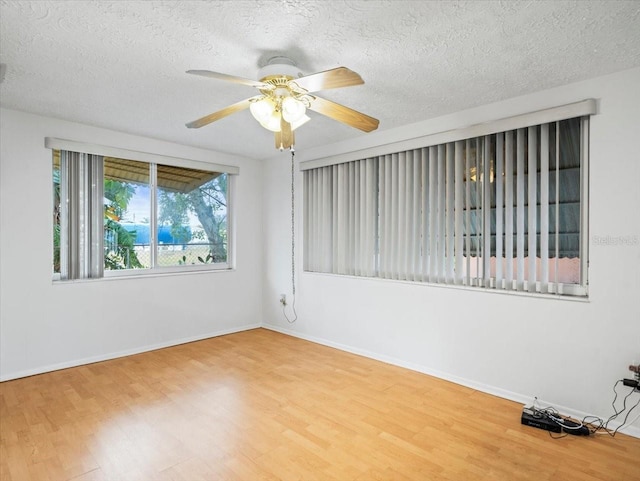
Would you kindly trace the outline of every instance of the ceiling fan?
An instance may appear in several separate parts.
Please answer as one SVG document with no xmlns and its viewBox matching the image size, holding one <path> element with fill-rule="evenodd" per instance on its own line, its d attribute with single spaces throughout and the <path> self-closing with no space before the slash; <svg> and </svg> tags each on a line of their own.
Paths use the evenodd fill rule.
<svg viewBox="0 0 640 481">
<path fill-rule="evenodd" d="M 311 110 L 365 132 L 373 131 L 379 126 L 379 120 L 340 104 L 324 99 L 313 94 L 317 91 L 363 84 L 363 79 L 355 72 L 345 67 L 340 67 L 325 71 L 304 76 L 300 76 L 294 62 L 286 57 L 273 57 L 260 71 L 261 79 L 257 81 L 206 70 L 190 70 L 185 73 L 223 80 L 253 87 L 258 90 L 259 94 L 238 102 L 218 111 L 186 124 L 187 128 L 199 128 L 237 112 L 249 108 L 252 115 L 263 127 L 275 133 L 275 147 L 281 150 L 294 146 L 294 130 L 311 119 L 305 114 L 307 109 Z"/>
</svg>

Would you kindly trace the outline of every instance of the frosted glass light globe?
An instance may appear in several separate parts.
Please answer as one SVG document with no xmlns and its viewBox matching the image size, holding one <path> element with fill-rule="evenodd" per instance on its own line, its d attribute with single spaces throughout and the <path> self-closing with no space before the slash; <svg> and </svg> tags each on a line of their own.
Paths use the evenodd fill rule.
<svg viewBox="0 0 640 481">
<path fill-rule="evenodd" d="M 257 121 L 261 123 L 266 122 L 275 111 L 275 104 L 269 99 L 265 98 L 256 102 L 252 102 L 250 105 L 250 111 L 253 116 Z"/>
<path fill-rule="evenodd" d="M 276 132 L 281 132 L 281 118 L 280 113 L 274 110 L 268 118 L 260 122 L 263 127 L 271 131 Z"/>
<path fill-rule="evenodd" d="M 286 97 L 282 102 L 282 113 L 284 120 L 290 123 L 294 123 L 300 119 L 305 115 L 306 109 L 305 105 L 300 101 L 292 97 Z"/>
</svg>

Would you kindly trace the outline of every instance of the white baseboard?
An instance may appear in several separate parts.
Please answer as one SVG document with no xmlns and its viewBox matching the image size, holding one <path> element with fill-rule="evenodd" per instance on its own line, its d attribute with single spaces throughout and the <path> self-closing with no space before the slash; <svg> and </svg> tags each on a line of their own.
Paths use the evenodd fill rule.
<svg viewBox="0 0 640 481">
<path fill-rule="evenodd" d="M 273 325 L 262 323 L 263 328 L 309 341 L 393 365 L 408 369 L 468 387 L 475 390 L 520 403 L 524 405 L 531 405 L 535 396 L 517 393 L 456 376 L 440 371 L 392 357 L 338 343 Z M 548 401 L 537 399 L 540 406 L 553 406 L 564 415 L 577 419 L 581 419 L 592 414 L 577 411 L 565 406 L 561 406 Z M 619 432 L 633 437 L 640 438 L 640 427 L 632 425 L 620 429 Z M 615 429 L 622 425 L 613 421 L 609 423 L 609 428 Z"/>
<path fill-rule="evenodd" d="M 31 369 L 0 375 L 0 382 L 16 379 L 79 366 L 118 358 L 179 345 L 243 331 L 260 328 L 261 324 L 257 323 L 224 330 L 215 331 L 200 335 L 143 346 L 121 351 L 106 354 L 68 361 L 51 365 L 41 366 Z"/>
</svg>

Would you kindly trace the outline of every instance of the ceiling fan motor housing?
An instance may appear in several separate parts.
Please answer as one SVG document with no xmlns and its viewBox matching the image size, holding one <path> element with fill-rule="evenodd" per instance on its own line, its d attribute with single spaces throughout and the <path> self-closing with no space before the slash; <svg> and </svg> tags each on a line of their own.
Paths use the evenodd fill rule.
<svg viewBox="0 0 640 481">
<path fill-rule="evenodd" d="M 258 72 L 258 76 L 261 81 L 268 77 L 279 76 L 290 77 L 294 79 L 302 77 L 302 74 L 291 59 L 281 56 L 270 58 L 265 66 L 262 67 Z"/>
</svg>

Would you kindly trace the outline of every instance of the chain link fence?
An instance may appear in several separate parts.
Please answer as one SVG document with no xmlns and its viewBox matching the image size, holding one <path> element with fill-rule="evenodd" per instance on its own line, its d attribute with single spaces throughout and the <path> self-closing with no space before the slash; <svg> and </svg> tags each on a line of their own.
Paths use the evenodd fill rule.
<svg viewBox="0 0 640 481">
<path fill-rule="evenodd" d="M 219 263 L 227 261 L 227 247 L 226 243 L 217 244 L 209 243 L 174 243 L 168 244 L 164 243 L 158 245 L 157 256 L 157 267 L 167 267 L 189 265 L 199 265 Z M 142 268 L 151 268 L 151 249 L 149 244 L 133 244 L 133 252 L 125 251 L 125 256 L 121 260 L 125 269 L 137 268 L 131 258 L 134 254 Z M 108 270 L 108 265 L 104 267 Z"/>
</svg>

